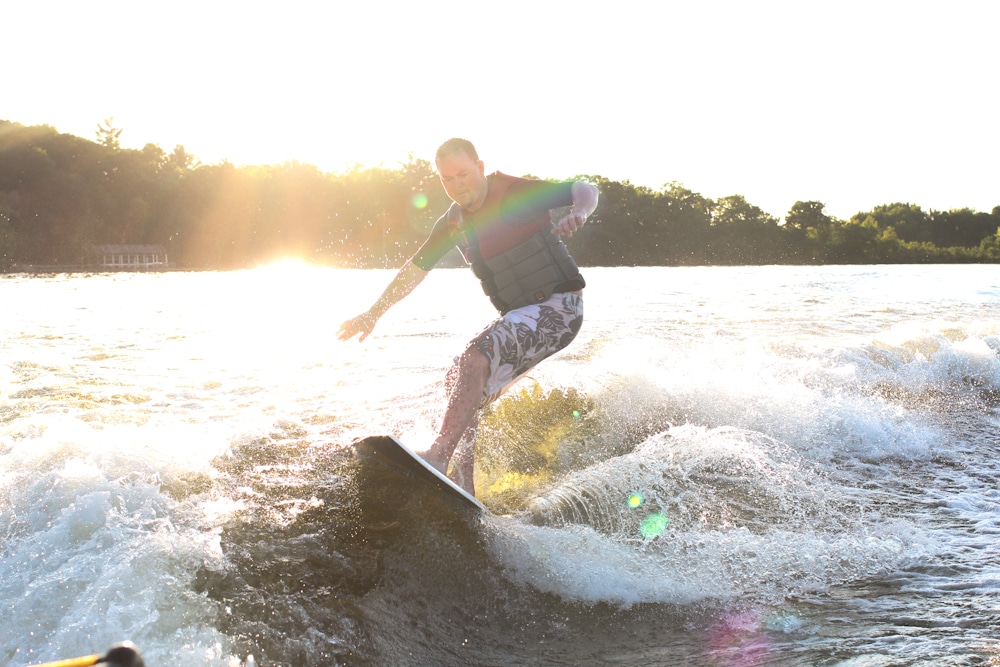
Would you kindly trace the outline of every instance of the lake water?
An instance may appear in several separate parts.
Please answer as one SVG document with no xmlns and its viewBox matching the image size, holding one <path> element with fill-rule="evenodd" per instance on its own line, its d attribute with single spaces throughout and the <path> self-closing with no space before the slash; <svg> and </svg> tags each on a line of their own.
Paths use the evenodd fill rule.
<svg viewBox="0 0 1000 667">
<path fill-rule="evenodd" d="M 862 665 L 1000 665 L 1000 273 L 995 266 L 644 268 L 586 268 L 585 325 L 576 342 L 513 388 L 483 419 L 476 485 L 493 514 L 478 520 L 457 516 L 420 488 L 365 486 L 348 445 L 363 434 L 393 433 L 418 450 L 431 443 L 444 403 L 443 378 L 452 358 L 493 313 L 468 270 L 439 270 L 385 317 L 365 343 L 337 341 L 338 324 L 371 305 L 393 273 L 284 265 L 240 272 L 0 276 L 0 665 L 20 665 L 100 652 L 126 638 L 140 646 L 149 665 L 238 665 L 251 653 L 259 665 Z"/>
</svg>

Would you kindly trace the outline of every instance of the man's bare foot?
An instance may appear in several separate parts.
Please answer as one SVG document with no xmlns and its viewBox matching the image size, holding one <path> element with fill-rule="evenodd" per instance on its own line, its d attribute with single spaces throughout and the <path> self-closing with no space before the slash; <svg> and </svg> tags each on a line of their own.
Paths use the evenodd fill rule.
<svg viewBox="0 0 1000 667">
<path fill-rule="evenodd" d="M 447 463 L 442 462 L 431 455 L 430 451 L 426 451 L 418 454 L 424 461 L 443 475 L 447 477 L 458 486 L 471 496 L 475 497 L 474 483 L 471 474 L 468 474 L 464 466 L 458 465 L 451 467 L 451 474 L 448 474 Z"/>
</svg>

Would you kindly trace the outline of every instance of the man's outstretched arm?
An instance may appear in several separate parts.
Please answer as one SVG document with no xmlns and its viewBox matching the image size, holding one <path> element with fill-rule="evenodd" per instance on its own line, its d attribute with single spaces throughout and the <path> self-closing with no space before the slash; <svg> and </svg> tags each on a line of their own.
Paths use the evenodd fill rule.
<svg viewBox="0 0 1000 667">
<path fill-rule="evenodd" d="M 354 336 L 360 334 L 359 341 L 365 340 L 371 333 L 377 322 L 386 311 L 408 295 L 429 273 L 418 267 L 410 261 L 408 262 L 401 268 L 384 292 L 368 311 L 344 322 L 339 328 L 338 337 L 342 340 L 348 340 Z"/>
</svg>

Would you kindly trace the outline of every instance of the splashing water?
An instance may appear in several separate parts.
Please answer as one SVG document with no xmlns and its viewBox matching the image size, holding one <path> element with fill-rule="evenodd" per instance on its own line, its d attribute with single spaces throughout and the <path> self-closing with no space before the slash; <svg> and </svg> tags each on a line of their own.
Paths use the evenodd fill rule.
<svg viewBox="0 0 1000 667">
<path fill-rule="evenodd" d="M 795 267 L 587 270 L 587 322 L 575 344 L 534 371 L 483 417 L 476 484 L 495 513 L 473 526 L 436 509 L 431 496 L 386 489 L 390 509 L 377 513 L 359 494 L 347 445 L 360 435 L 390 431 L 419 450 L 435 434 L 444 399 L 443 376 L 456 353 L 493 313 L 464 272 L 434 271 L 414 296 L 391 311 L 364 345 L 338 343 L 330 325 L 365 309 L 393 272 L 326 271 L 291 264 L 259 271 L 95 276 L 3 277 L 0 281 L 0 531 L 0 657 L 11 666 L 98 652 L 126 638 L 137 642 L 149 664 L 239 664 L 251 652 L 261 664 L 694 664 L 829 664 L 853 660 L 925 664 L 947 654 L 959 665 L 987 661 L 997 654 L 995 541 L 1000 480 L 995 443 L 1000 375 L 999 286 L 992 267 Z"/>
</svg>

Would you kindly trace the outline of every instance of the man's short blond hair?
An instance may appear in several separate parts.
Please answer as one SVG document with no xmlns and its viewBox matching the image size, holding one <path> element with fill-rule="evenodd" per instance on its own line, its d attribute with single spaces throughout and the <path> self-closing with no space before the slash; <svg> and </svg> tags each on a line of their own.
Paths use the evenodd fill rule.
<svg viewBox="0 0 1000 667">
<path fill-rule="evenodd" d="M 466 139 L 458 138 L 451 138 L 443 143 L 437 150 L 435 158 L 436 162 L 441 160 L 444 156 L 463 153 L 470 157 L 475 162 L 479 161 L 478 153 L 472 143 Z"/>
</svg>

